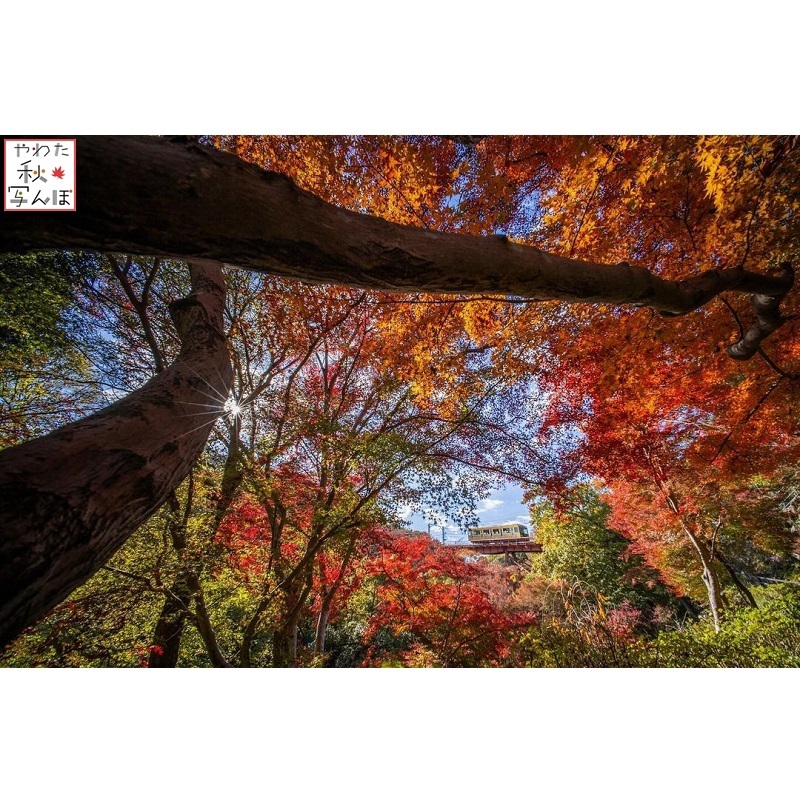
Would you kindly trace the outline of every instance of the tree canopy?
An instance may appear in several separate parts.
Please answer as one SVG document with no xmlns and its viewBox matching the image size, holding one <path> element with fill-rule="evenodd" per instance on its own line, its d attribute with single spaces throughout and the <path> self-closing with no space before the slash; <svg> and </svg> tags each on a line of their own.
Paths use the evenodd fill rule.
<svg viewBox="0 0 800 800">
<path fill-rule="evenodd" d="M 792 517 L 797 454 L 798 318 L 793 276 L 798 246 L 800 148 L 794 136 L 377 137 L 353 136 L 78 137 L 78 212 L 3 215 L 3 359 L 0 469 L 4 642 L 50 614 L 17 644 L 14 658 L 93 662 L 98 642 L 65 643 L 65 629 L 85 619 L 110 620 L 117 643 L 98 660 L 124 664 L 126 653 L 154 667 L 204 661 L 217 666 L 312 663 L 498 664 L 549 663 L 541 648 L 597 664 L 624 650 L 629 664 L 650 657 L 627 645 L 682 619 L 707 616 L 717 633 L 739 613 L 758 614 L 760 587 L 788 579 L 796 550 Z M 475 504 L 502 480 L 523 485 L 547 551 L 539 564 L 477 564 L 400 530 L 409 512 L 436 505 L 465 528 L 475 521 Z M 590 655 L 576 656 L 570 626 L 600 637 Z M 110 612 L 116 592 L 126 593 L 130 616 Z M 144 644 L 130 633 L 133 616 L 147 629 Z"/>
</svg>

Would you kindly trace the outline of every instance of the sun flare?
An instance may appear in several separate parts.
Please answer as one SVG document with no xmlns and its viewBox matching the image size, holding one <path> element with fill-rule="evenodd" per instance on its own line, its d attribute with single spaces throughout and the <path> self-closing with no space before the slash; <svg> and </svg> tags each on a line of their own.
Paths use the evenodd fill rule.
<svg viewBox="0 0 800 800">
<path fill-rule="evenodd" d="M 230 416 L 230 417 L 235 418 L 239 416 L 242 410 L 242 408 L 234 397 L 229 397 L 226 401 L 223 408 L 224 412 Z"/>
</svg>

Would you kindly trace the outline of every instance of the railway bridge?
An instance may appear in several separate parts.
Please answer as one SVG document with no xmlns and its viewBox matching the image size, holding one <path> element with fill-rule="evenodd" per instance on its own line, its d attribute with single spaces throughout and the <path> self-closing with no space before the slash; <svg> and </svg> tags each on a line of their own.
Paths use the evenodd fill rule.
<svg viewBox="0 0 800 800">
<path fill-rule="evenodd" d="M 483 555 L 500 555 L 520 553 L 538 553 L 542 552 L 542 546 L 535 542 L 528 540 L 521 540 L 517 540 L 474 542 L 470 542 L 466 544 L 460 544 L 446 545 L 456 548 Z"/>
</svg>

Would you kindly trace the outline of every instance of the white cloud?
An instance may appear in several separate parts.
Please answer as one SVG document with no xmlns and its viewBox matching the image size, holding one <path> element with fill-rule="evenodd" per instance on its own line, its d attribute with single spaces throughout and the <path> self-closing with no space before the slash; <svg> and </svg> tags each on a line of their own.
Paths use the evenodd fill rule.
<svg viewBox="0 0 800 800">
<path fill-rule="evenodd" d="M 499 499 L 490 498 L 480 501 L 477 507 L 477 510 L 479 513 L 493 510 L 499 507 L 504 504 L 504 501 Z"/>
</svg>

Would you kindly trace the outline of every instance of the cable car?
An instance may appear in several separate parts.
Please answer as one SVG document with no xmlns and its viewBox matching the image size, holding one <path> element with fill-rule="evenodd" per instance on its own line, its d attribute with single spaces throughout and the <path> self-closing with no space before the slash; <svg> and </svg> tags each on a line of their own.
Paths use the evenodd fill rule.
<svg viewBox="0 0 800 800">
<path fill-rule="evenodd" d="M 530 540 L 530 536 L 528 527 L 516 522 L 509 522 L 496 525 L 475 527 L 468 529 L 468 538 L 470 542 L 479 542 L 512 541 L 522 539 Z"/>
</svg>

